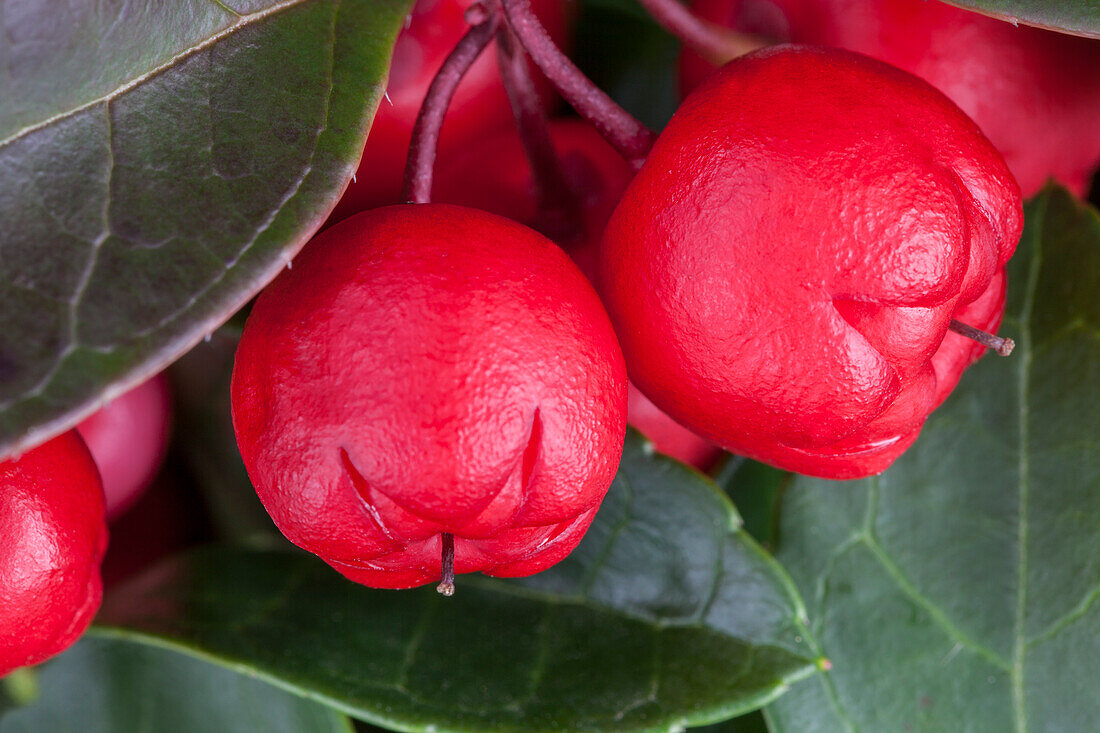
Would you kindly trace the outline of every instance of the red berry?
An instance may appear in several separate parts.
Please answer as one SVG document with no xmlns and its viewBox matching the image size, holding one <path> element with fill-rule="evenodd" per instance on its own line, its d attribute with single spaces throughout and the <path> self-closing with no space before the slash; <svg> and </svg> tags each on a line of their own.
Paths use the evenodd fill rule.
<svg viewBox="0 0 1100 733">
<path fill-rule="evenodd" d="M 455 535 L 455 571 L 517 577 L 537 572 L 561 560 L 581 540 L 616 472 L 625 433 L 626 375 L 621 353 L 605 311 L 588 281 L 556 245 L 526 227 L 494 215 L 460 207 L 436 204 L 386 207 L 359 214 L 322 233 L 257 300 L 239 345 L 232 381 L 233 418 L 242 456 L 263 503 L 285 535 L 353 580 L 376 587 L 405 588 L 440 579 L 442 532 Z"/>
<path fill-rule="evenodd" d="M 66 649 L 85 631 L 99 607 L 102 594 L 100 567 L 108 536 L 104 513 L 104 498 L 100 478 L 92 457 L 75 431 L 71 431 L 15 459 L 0 462 L 0 568 L 0 677 L 19 667 L 36 664 Z"/>
<path fill-rule="evenodd" d="M 1091 172 L 1100 162 L 1100 41 L 1024 26 L 1017 26 L 931 0 L 692 0 L 693 10 L 705 19 L 780 40 L 845 48 L 878 58 L 921 77 L 946 94 L 974 120 L 1004 156 L 1026 197 L 1038 192 L 1049 177 L 1055 177 L 1082 196 L 1087 189 Z M 691 90 L 715 67 L 689 52 L 683 57 L 681 77 L 686 90 Z"/>
<path fill-rule="evenodd" d="M 723 451 L 714 444 L 686 428 L 659 408 L 631 383 L 629 387 L 627 420 L 629 424 L 641 432 L 650 440 L 657 451 L 704 471 L 709 471 L 723 455 Z"/>
<path fill-rule="evenodd" d="M 334 222 L 366 209 L 399 202 L 412 128 L 431 81 L 448 54 L 470 27 L 463 17 L 472 0 L 419 0 L 413 8 L 407 26 L 399 36 L 394 51 L 387 91 L 376 113 L 355 178 L 341 199 L 332 217 Z M 513 114 L 498 71 L 496 46 L 494 42 L 485 50 L 463 78 L 449 107 L 440 135 L 438 155 L 441 161 L 487 133 L 513 125 Z M 568 21 L 562 0 L 533 0 L 532 7 L 552 37 L 561 45 L 566 43 Z M 554 93 L 545 78 L 536 73 L 535 78 L 545 99 L 549 100 Z"/>
<path fill-rule="evenodd" d="M 76 427 L 92 454 L 102 477 L 105 494 L 108 520 L 112 520 L 126 511 L 150 485 L 165 456 L 170 429 L 171 401 L 167 381 L 163 375 L 157 375 L 107 404 Z"/>
<path fill-rule="evenodd" d="M 599 244 L 607 221 L 633 176 L 630 166 L 590 124 L 576 119 L 557 119 L 550 122 L 550 134 L 565 175 L 580 209 L 574 230 L 554 237 L 590 279 L 594 279 L 597 265 Z M 432 198 L 440 202 L 464 205 L 495 213 L 534 227 L 539 223 L 536 183 L 517 131 L 513 130 L 483 138 L 452 158 L 436 172 Z M 720 449 L 680 425 L 661 411 L 631 385 L 629 392 L 627 421 L 648 437 L 659 451 L 704 470 L 712 466 L 721 454 Z"/>
<path fill-rule="evenodd" d="M 1005 284 L 1003 268 L 1021 234 L 1022 214 L 1019 192 L 1001 157 L 972 122 L 947 99 L 916 77 L 866 57 L 844 51 L 785 47 L 758 52 L 727 65 L 686 100 L 670 122 L 609 222 L 601 255 L 601 284 L 634 381 L 660 408 L 691 429 L 733 451 L 784 468 L 826 477 L 851 478 L 881 472 L 914 440 L 928 413 L 949 394 L 965 367 L 980 355 L 982 347 L 946 330 L 953 317 L 985 330 L 996 330 L 1002 316 Z"/>
</svg>

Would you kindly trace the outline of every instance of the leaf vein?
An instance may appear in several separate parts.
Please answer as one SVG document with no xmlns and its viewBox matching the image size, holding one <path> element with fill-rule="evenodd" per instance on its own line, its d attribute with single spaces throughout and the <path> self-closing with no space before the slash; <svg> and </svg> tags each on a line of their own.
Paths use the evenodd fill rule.
<svg viewBox="0 0 1100 733">
<path fill-rule="evenodd" d="M 237 15 L 238 21 L 214 34 L 202 42 L 180 52 L 167 61 L 132 79 L 106 94 L 59 113 L 39 122 L 22 128 L 0 141 L 0 150 L 20 139 L 39 130 L 98 105 L 112 101 L 175 66 L 182 61 L 255 23 L 309 1 L 307 0 L 284 0 L 265 9 L 248 15 Z"/>
<path fill-rule="evenodd" d="M 863 543 L 903 593 L 914 603 L 927 612 L 932 622 L 951 638 L 982 657 L 1001 670 L 1011 671 L 1011 664 L 997 653 L 971 638 L 951 621 L 944 612 L 922 593 L 889 556 L 873 534 L 863 534 Z"/>
</svg>

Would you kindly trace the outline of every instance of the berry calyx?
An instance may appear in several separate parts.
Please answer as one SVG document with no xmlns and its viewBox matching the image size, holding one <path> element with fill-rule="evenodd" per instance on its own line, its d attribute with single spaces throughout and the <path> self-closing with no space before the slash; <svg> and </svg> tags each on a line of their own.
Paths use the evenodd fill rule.
<svg viewBox="0 0 1100 733">
<path fill-rule="evenodd" d="M 19 667 L 36 664 L 66 649 L 83 634 L 99 607 L 102 595 L 100 565 L 107 543 L 103 488 L 94 461 L 78 434 L 72 430 L 16 458 L 0 462 L 0 648 L 0 677 Z"/>
<path fill-rule="evenodd" d="M 103 481 L 108 519 L 112 521 L 133 505 L 152 482 L 165 456 L 170 432 L 171 400 L 167 380 L 163 375 L 158 375 L 108 403 L 79 424 L 77 429 L 95 460 Z"/>
<path fill-rule="evenodd" d="M 445 535 L 453 535 L 455 574 L 478 571 L 497 576 L 529 575 L 558 562 L 580 542 L 614 476 L 625 438 L 626 373 L 620 350 L 604 308 L 586 278 L 556 245 L 528 228 L 491 214 L 440 203 L 386 207 L 359 214 L 323 232 L 256 301 L 239 344 L 232 380 L 233 420 L 241 453 L 260 498 L 283 534 L 351 579 L 373 587 L 405 588 L 442 580 Z"/>
<path fill-rule="evenodd" d="M 967 365 L 983 353 L 983 346 L 947 329 L 952 319 L 994 333 L 1004 311 L 1005 265 L 1021 233 L 1022 207 L 1018 189 L 999 154 L 968 118 L 941 94 L 916 77 L 861 55 L 835 50 L 781 47 L 750 54 L 726 65 L 689 97 L 667 126 L 609 222 L 601 254 L 601 287 L 635 384 L 662 409 L 689 428 L 731 450 L 783 468 L 830 478 L 853 478 L 881 472 L 914 441 L 928 413 L 947 397 Z"/>
</svg>

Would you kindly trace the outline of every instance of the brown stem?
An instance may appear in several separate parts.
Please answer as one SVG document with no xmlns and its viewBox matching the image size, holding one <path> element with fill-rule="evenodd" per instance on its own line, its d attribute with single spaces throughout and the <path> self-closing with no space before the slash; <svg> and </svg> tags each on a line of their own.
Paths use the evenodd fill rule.
<svg viewBox="0 0 1100 733">
<path fill-rule="evenodd" d="M 430 201 L 433 171 L 440 132 L 448 106 L 462 78 L 492 39 L 500 23 L 500 14 L 495 12 L 483 13 L 481 6 L 475 3 L 468 12 L 468 18 L 479 22 L 468 30 L 444 61 L 431 83 L 417 116 L 413 130 L 405 173 L 403 199 L 411 203 L 426 203 Z"/>
<path fill-rule="evenodd" d="M 532 171 L 537 203 L 537 219 L 534 227 L 556 241 L 568 238 L 578 232 L 580 213 L 580 202 L 567 177 L 551 137 L 548 120 L 540 97 L 529 72 L 524 52 L 510 29 L 505 24 L 497 32 L 499 65 L 503 81 L 516 121 L 522 145 Z"/>
<path fill-rule="evenodd" d="M 505 15 L 511 28 L 528 54 L 569 103 L 604 136 L 613 147 L 636 168 L 640 167 L 655 140 L 655 134 L 627 112 L 596 86 L 568 59 L 554 43 L 531 10 L 529 0 L 501 0 Z"/>
<path fill-rule="evenodd" d="M 445 596 L 453 596 L 455 591 L 454 554 L 454 536 L 450 533 L 441 533 L 441 581 L 437 588 L 437 592 Z"/>
<path fill-rule="evenodd" d="M 997 336 L 956 320 L 952 319 L 949 325 L 950 330 L 963 336 L 971 339 L 993 350 L 1000 356 L 1008 356 L 1013 351 L 1015 343 L 1012 339 Z"/>
<path fill-rule="evenodd" d="M 722 65 L 732 59 L 768 45 L 764 40 L 729 29 L 698 17 L 680 0 L 637 0 L 658 23 L 702 56 L 715 65 Z"/>
</svg>

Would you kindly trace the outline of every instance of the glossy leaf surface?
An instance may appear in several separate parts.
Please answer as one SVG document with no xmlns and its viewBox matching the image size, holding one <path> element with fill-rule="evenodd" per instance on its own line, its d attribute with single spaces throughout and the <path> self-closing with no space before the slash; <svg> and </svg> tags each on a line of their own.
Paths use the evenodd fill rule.
<svg viewBox="0 0 1100 733">
<path fill-rule="evenodd" d="M 5 31 L 0 37 L 0 366 L 0 455 L 30 446 L 71 425 L 102 402 L 164 367 L 231 315 L 288 262 L 326 215 L 353 172 L 382 89 L 392 45 L 407 9 L 403 0 L 183 0 L 167 3 L 36 2 L 0 1 Z"/>
<path fill-rule="evenodd" d="M 587 537 L 569 558 L 551 570 L 519 582 L 460 575 L 456 596 L 446 599 L 427 587 L 411 591 L 377 591 L 354 585 L 312 557 L 215 548 L 184 556 L 107 598 L 101 620 L 122 634 L 190 651 L 291 687 L 371 722 L 401 730 L 524 731 L 580 730 L 661 731 L 723 719 L 761 706 L 816 669 L 816 656 L 802 626 L 800 603 L 782 572 L 741 529 L 732 508 L 709 480 L 660 455 L 632 433 L 618 477 Z"/>
<path fill-rule="evenodd" d="M 777 558 L 790 570 L 808 603 L 812 628 L 833 668 L 769 708 L 769 719 L 779 731 L 1077 731 L 1094 729 L 1100 714 L 1100 482 L 1100 219 L 1061 190 L 1044 192 L 1027 207 L 1025 233 L 1011 265 L 1008 311 L 1001 332 L 1017 340 L 1011 358 L 986 357 L 970 369 L 948 402 L 931 416 L 918 442 L 891 469 L 878 478 L 844 483 L 799 478 L 783 493 Z"/>
<path fill-rule="evenodd" d="M 22 676 L 20 694 L 33 696 L 23 705 L 0 706 L 0 733 L 213 733 L 353 733 L 346 717 L 328 708 L 255 679 L 180 653 L 142 644 L 92 635 L 44 665 L 15 673 Z"/>
</svg>

